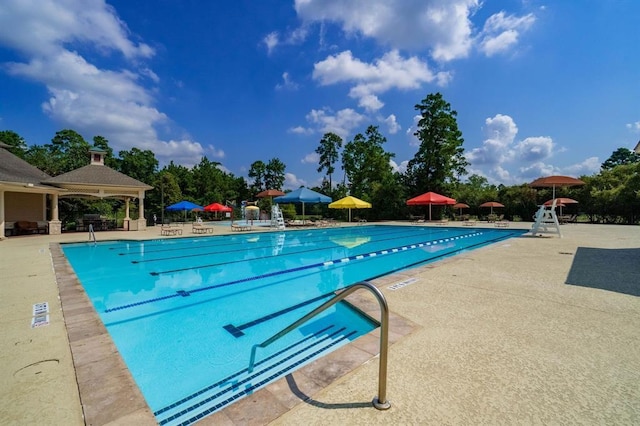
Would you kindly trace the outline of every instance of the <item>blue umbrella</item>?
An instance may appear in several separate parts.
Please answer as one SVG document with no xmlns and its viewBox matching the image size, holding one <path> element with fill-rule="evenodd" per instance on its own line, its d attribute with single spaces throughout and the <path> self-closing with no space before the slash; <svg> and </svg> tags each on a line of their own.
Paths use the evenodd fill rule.
<svg viewBox="0 0 640 426">
<path fill-rule="evenodd" d="M 205 209 L 201 206 L 189 201 L 184 200 L 182 201 L 177 203 L 166 207 L 166 210 L 171 211 L 184 211 L 185 213 L 185 220 L 186 218 L 186 211 L 200 210 L 204 210 Z"/>
<path fill-rule="evenodd" d="M 302 203 L 302 215 L 304 221 L 305 211 L 305 203 L 331 203 L 332 199 L 325 195 L 309 189 L 304 187 L 303 187 L 282 196 L 274 197 L 273 201 L 277 203 Z"/>
</svg>

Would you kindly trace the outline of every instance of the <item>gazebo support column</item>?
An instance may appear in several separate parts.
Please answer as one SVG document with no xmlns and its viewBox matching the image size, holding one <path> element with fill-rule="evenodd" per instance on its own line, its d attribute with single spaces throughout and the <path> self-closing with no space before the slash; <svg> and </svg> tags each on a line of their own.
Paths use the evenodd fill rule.
<svg viewBox="0 0 640 426">
<path fill-rule="evenodd" d="M 3 240 L 5 237 L 5 201 L 4 203 L 5 195 L 5 191 L 0 189 L 0 240 Z"/>
<path fill-rule="evenodd" d="M 145 194 L 144 191 L 139 191 L 138 202 L 139 209 L 138 210 L 138 221 L 137 219 L 138 230 L 142 230 L 146 229 L 146 220 L 144 214 L 144 198 Z"/>
<path fill-rule="evenodd" d="M 49 235 L 60 235 L 62 231 L 61 221 L 59 219 L 59 208 L 58 206 L 59 198 L 57 193 L 53 193 L 51 196 L 51 219 L 49 222 Z"/>
</svg>

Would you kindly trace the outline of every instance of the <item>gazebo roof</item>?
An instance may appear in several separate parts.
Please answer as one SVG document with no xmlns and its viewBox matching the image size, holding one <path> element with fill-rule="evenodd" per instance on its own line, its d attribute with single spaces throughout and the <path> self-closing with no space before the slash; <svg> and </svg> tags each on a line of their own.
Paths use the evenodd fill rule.
<svg viewBox="0 0 640 426">
<path fill-rule="evenodd" d="M 154 188 L 153 187 L 110 168 L 102 165 L 91 164 L 46 180 L 43 183 L 56 186 L 77 185 L 94 185 L 105 186 L 124 187 L 142 189 L 148 190 Z"/>
<path fill-rule="evenodd" d="M 15 155 L 8 150 L 10 146 L 0 142 L 0 182 L 4 182 L 18 184 L 26 184 L 39 185 L 44 181 L 52 177 Z"/>
</svg>

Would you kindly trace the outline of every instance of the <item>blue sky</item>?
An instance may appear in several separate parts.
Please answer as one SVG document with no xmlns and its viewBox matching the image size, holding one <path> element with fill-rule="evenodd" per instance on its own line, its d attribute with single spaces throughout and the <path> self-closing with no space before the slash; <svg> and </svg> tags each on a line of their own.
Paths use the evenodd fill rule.
<svg viewBox="0 0 640 426">
<path fill-rule="evenodd" d="M 171 160 L 190 167 L 205 156 L 236 176 L 245 176 L 252 161 L 278 158 L 286 164 L 286 188 L 320 185 L 315 150 L 324 132 L 337 132 L 346 143 L 373 123 L 387 139 L 386 150 L 395 154 L 392 166 L 401 171 L 416 152 L 414 106 L 430 93 L 440 92 L 457 112 L 470 172 L 487 177 L 491 183 L 520 184 L 548 174 L 583 175 L 596 173 L 612 152 L 621 147 L 632 149 L 640 138 L 640 33 L 637 29 L 640 3 L 634 0 L 600 1 L 352 0 L 240 1 L 150 0 L 3 0 L 0 10 L 0 130 L 16 130 L 30 145 L 48 143 L 58 130 L 71 127 L 90 141 L 96 134 L 106 137 L 116 152 L 134 147 L 152 150 L 162 165 Z"/>
</svg>

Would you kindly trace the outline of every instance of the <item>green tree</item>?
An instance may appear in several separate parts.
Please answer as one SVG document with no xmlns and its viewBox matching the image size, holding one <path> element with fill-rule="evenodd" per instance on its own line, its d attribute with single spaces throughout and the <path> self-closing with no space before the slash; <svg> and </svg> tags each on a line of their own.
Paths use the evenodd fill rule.
<svg viewBox="0 0 640 426">
<path fill-rule="evenodd" d="M 0 131 L 0 142 L 4 143 L 10 146 L 9 151 L 20 158 L 25 159 L 27 152 L 28 148 L 26 142 L 22 136 L 15 132 L 11 130 Z"/>
<path fill-rule="evenodd" d="M 266 166 L 264 162 L 259 160 L 252 163 L 248 173 L 248 177 L 253 179 L 253 183 L 250 185 L 252 190 L 256 193 L 258 193 L 265 189 L 265 182 Z"/>
<path fill-rule="evenodd" d="M 317 170 L 319 173 L 326 169 L 326 175 L 328 178 L 328 186 L 329 191 L 332 191 L 332 175 L 335 170 L 334 164 L 339 160 L 339 150 L 342 146 L 343 140 L 336 134 L 329 132 L 324 135 L 315 151 L 320 156 L 319 161 L 319 166 Z"/>
<path fill-rule="evenodd" d="M 465 175 L 468 163 L 464 157 L 463 139 L 456 120 L 457 112 L 445 101 L 440 93 L 430 94 L 419 104 L 415 105 L 415 109 L 419 111 L 421 117 L 418 123 L 418 128 L 414 134 L 420 142 L 418 151 L 408 164 L 405 176 L 405 181 L 411 194 L 419 194 L 427 191 L 446 192 L 451 185 L 459 181 L 459 177 Z"/>
<path fill-rule="evenodd" d="M 622 147 L 613 152 L 611 156 L 604 162 L 602 163 L 601 168 L 604 170 L 609 170 L 619 165 L 630 164 L 640 162 L 640 156 L 634 152 L 626 148 Z"/>
<path fill-rule="evenodd" d="M 203 157 L 200 162 L 193 168 L 194 182 L 196 190 L 199 195 L 199 203 L 206 205 L 215 202 L 220 202 L 224 203 L 224 196 L 227 185 L 225 173 L 219 168 L 220 162 L 213 162 L 207 159 L 207 157 Z"/>
<path fill-rule="evenodd" d="M 470 206 L 469 210 L 465 212 L 466 214 L 479 215 L 483 212 L 479 210 L 478 206 L 484 202 L 489 201 L 499 201 L 497 186 L 489 184 L 489 183 L 486 177 L 480 176 L 475 174 L 470 176 L 463 182 L 458 182 L 451 190 L 450 195 L 458 201 L 466 204 Z"/>
<path fill-rule="evenodd" d="M 167 170 L 163 170 L 156 174 L 155 179 L 153 182 L 154 190 L 150 195 L 149 205 L 146 210 L 151 214 L 146 215 L 152 218 L 155 213 L 160 223 L 166 223 L 165 215 L 168 213 L 165 210 L 166 206 L 182 201 L 183 197 L 177 177 Z"/>
<path fill-rule="evenodd" d="M 369 197 L 373 190 L 375 183 L 383 182 L 394 173 L 389 161 L 395 154 L 386 152 L 382 146 L 387 140 L 379 132 L 377 126 L 369 126 L 365 132 L 365 135 L 360 134 L 355 135 L 354 139 L 346 144 L 342 156 L 342 160 L 345 173 L 349 181 L 350 194 L 354 196 L 365 200 Z"/>
<path fill-rule="evenodd" d="M 602 171 L 597 175 L 588 177 L 579 178 L 587 183 L 582 187 L 577 197 L 581 207 L 590 217 L 591 221 L 595 222 L 635 224 L 639 221 L 640 201 L 640 161 L 629 164 L 624 164 Z"/>
<path fill-rule="evenodd" d="M 89 155 L 90 145 L 86 142 L 82 136 L 73 130 L 67 129 L 57 132 L 50 144 L 46 144 L 45 147 L 47 149 L 52 161 L 47 164 L 52 170 L 43 170 L 49 174 L 55 176 L 80 168 L 89 164 Z"/>
<path fill-rule="evenodd" d="M 163 168 L 162 171 L 169 172 L 175 179 L 180 189 L 182 199 L 190 199 L 195 200 L 198 196 L 193 173 L 189 168 L 181 165 L 176 165 L 172 160 L 168 165 Z"/>
<path fill-rule="evenodd" d="M 269 161 L 265 167 L 264 176 L 264 183 L 265 189 L 274 189 L 281 190 L 285 180 L 285 174 L 286 166 L 279 158 L 274 158 Z"/>
<path fill-rule="evenodd" d="M 143 151 L 135 147 L 128 151 L 124 150 L 119 152 L 119 157 L 116 161 L 116 169 L 122 173 L 147 184 L 152 185 L 152 184 L 156 178 L 156 174 L 158 170 L 159 163 L 154 154 L 151 150 L 145 150 Z"/>
<path fill-rule="evenodd" d="M 32 145 L 28 150 L 25 155 L 24 160 L 46 173 L 50 175 L 52 174 L 52 171 L 57 170 L 57 165 L 55 165 L 55 159 L 50 155 L 50 151 L 44 146 L 40 145 Z"/>
</svg>

